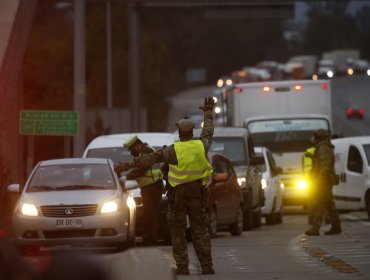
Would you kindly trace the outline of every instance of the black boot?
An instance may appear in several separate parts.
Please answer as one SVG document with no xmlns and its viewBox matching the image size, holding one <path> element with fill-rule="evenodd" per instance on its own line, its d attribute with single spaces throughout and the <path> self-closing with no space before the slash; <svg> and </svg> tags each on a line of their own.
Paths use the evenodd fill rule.
<svg viewBox="0 0 370 280">
<path fill-rule="evenodd" d="M 319 233 L 319 228 L 318 228 L 314 226 L 311 227 L 311 228 L 306 231 L 305 232 L 306 235 L 311 236 L 317 236 L 321 235 Z"/>
<path fill-rule="evenodd" d="M 332 226 L 331 229 L 325 232 L 325 235 L 334 235 L 341 234 L 342 232 L 342 231 L 341 227 L 336 227 Z"/>
</svg>

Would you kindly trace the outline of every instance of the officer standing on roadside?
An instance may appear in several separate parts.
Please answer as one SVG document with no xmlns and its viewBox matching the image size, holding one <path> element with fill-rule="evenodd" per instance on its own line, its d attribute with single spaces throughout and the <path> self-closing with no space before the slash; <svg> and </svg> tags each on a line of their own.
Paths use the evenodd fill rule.
<svg viewBox="0 0 370 280">
<path fill-rule="evenodd" d="M 211 145 L 214 128 L 213 123 L 213 113 L 214 101 L 212 97 L 207 97 L 204 102 L 204 106 L 199 108 L 204 111 L 204 125 L 199 139 L 193 140 L 193 133 L 194 123 L 189 119 L 182 119 L 177 124 L 180 140 L 169 146 L 161 149 L 152 154 L 137 158 L 123 164 L 126 169 L 134 167 L 146 168 L 155 163 L 164 162 L 169 164 L 168 180 L 173 190 L 173 202 L 170 203 L 170 215 L 171 233 L 173 248 L 173 255 L 177 266 L 176 273 L 180 275 L 189 275 L 189 262 L 187 249 L 186 228 L 186 218 L 188 214 L 190 225 L 194 248 L 202 269 L 202 274 L 214 274 L 211 252 L 211 243 L 208 229 L 209 225 L 209 219 L 207 209 L 208 191 L 205 186 L 212 172 L 212 168 L 207 160 L 207 153 Z"/>
<path fill-rule="evenodd" d="M 143 205 L 143 242 L 145 246 L 154 246 L 157 244 L 158 234 L 158 222 L 160 205 L 162 196 L 163 184 L 159 163 L 145 168 L 135 168 L 126 175 L 126 179 L 131 180 L 136 180 L 138 183 L 140 188 Z M 134 158 L 139 158 L 146 154 L 152 154 L 155 150 L 146 143 L 144 143 L 138 138 L 136 134 L 133 134 L 122 144 L 126 147 Z M 124 171 L 122 164 L 115 166 L 115 172 L 119 174 Z"/>
<path fill-rule="evenodd" d="M 321 129 L 317 129 L 314 134 L 314 138 L 317 149 L 314 154 L 313 159 L 313 168 L 311 172 L 313 180 L 313 186 L 312 195 L 314 198 L 312 212 L 313 216 L 312 227 L 305 232 L 308 235 L 319 235 L 319 231 L 325 214 L 328 213 L 331 224 L 331 229 L 325 232 L 325 235 L 329 235 L 340 234 L 342 231 L 339 217 L 333 198 L 332 191 L 333 185 L 338 184 L 334 168 L 335 161 L 334 148 L 330 141 L 330 135 L 328 131 Z"/>
</svg>

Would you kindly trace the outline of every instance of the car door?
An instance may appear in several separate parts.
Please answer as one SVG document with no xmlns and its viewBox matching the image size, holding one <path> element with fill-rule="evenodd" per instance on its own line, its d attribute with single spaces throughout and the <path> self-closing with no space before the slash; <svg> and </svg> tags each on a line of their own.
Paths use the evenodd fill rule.
<svg viewBox="0 0 370 280">
<path fill-rule="evenodd" d="M 345 203 L 347 209 L 359 209 L 361 206 L 361 199 L 363 195 L 363 189 L 365 182 L 365 177 L 363 173 L 364 171 L 364 158 L 359 149 L 354 144 L 349 146 L 348 154 L 346 171 L 344 180 L 346 184 L 347 196 Z"/>
<path fill-rule="evenodd" d="M 219 225 L 227 223 L 230 218 L 230 212 L 232 212 L 232 201 L 230 197 L 231 190 L 229 186 L 229 174 L 227 166 L 224 160 L 223 162 L 220 156 L 217 155 L 213 157 L 212 164 L 213 169 L 215 174 L 220 173 L 227 174 L 227 179 L 219 181 L 213 180 L 213 182 L 210 186 L 210 195 L 214 201 L 217 211 L 217 221 Z"/>
</svg>

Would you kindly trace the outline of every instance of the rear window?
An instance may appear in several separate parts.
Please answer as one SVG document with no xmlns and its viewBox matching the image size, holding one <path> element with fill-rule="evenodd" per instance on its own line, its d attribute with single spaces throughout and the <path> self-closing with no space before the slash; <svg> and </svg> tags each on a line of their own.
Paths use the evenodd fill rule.
<svg viewBox="0 0 370 280">
<path fill-rule="evenodd" d="M 130 160 L 132 157 L 128 150 L 126 148 L 120 147 L 108 147 L 110 148 L 105 148 L 91 149 L 88 151 L 86 157 L 89 158 L 102 158 L 111 159 L 114 163 L 115 164 L 119 164 L 119 162 L 124 162 Z"/>
<path fill-rule="evenodd" d="M 247 165 L 247 157 L 245 143 L 244 139 L 241 137 L 214 137 L 212 141 L 212 144 L 209 151 L 222 154 L 229 158 L 230 161 L 235 165 Z"/>
<path fill-rule="evenodd" d="M 368 145 L 363 145 L 367 160 L 368 165 L 370 166 L 370 144 L 366 144 Z"/>
</svg>

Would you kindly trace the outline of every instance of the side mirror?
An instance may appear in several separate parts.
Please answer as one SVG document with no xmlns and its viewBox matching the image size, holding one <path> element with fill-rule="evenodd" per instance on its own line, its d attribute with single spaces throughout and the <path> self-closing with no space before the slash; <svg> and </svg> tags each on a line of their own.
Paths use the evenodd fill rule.
<svg viewBox="0 0 370 280">
<path fill-rule="evenodd" d="M 134 180 L 128 180 L 124 182 L 124 189 L 127 190 L 133 190 L 139 187 L 138 183 Z"/>
<path fill-rule="evenodd" d="M 13 194 L 19 194 L 20 189 L 20 185 L 18 184 L 12 184 L 7 187 L 7 192 Z"/>
<path fill-rule="evenodd" d="M 256 156 L 251 158 L 250 159 L 250 165 L 254 166 L 258 165 L 262 165 L 265 164 L 264 157 L 262 156 Z"/>
<path fill-rule="evenodd" d="M 217 182 L 222 181 L 226 181 L 228 178 L 228 173 L 224 172 L 220 173 L 215 173 L 214 176 L 214 180 Z"/>
</svg>

